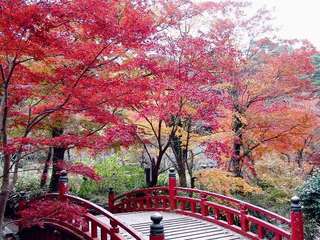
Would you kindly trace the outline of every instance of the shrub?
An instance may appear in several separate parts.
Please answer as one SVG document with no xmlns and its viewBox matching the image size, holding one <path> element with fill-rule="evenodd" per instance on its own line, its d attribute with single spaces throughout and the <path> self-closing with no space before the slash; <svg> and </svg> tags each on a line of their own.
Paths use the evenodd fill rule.
<svg viewBox="0 0 320 240">
<path fill-rule="evenodd" d="M 29 174 L 27 175 L 25 174 L 20 176 L 15 187 L 15 191 L 18 192 L 27 192 L 29 197 L 31 198 L 39 194 L 43 191 L 40 187 L 40 183 L 39 178 L 40 178 L 38 174 Z"/>
<path fill-rule="evenodd" d="M 304 215 L 305 219 L 305 227 L 306 239 L 315 239 L 317 234 L 319 234 L 320 222 L 320 171 L 312 176 L 305 182 L 303 186 L 298 189 L 298 192 L 302 202 Z"/>
<path fill-rule="evenodd" d="M 196 174 L 197 180 L 201 187 L 203 189 L 227 195 L 238 194 L 242 195 L 251 194 L 255 192 L 261 192 L 261 189 L 255 186 L 252 186 L 248 183 L 242 178 L 233 176 L 232 173 L 217 169 L 206 170 L 200 171 Z"/>
<path fill-rule="evenodd" d="M 85 178 L 80 179 L 80 185 L 79 182 L 79 178 L 74 178 L 70 183 L 73 192 L 82 197 L 98 201 L 102 198 L 107 196 L 109 188 L 113 188 L 116 193 L 120 194 L 131 190 L 137 188 L 145 187 L 144 172 L 142 168 L 138 166 L 128 165 L 122 165 L 118 159 L 119 158 L 115 155 L 95 164 L 94 168 L 97 172 L 102 178 L 102 180 L 98 182 L 92 181 Z"/>
</svg>

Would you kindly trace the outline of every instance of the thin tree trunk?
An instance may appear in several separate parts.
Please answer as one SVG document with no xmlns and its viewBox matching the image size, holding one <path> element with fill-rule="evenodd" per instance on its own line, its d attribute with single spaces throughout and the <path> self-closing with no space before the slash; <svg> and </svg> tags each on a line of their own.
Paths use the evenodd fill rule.
<svg viewBox="0 0 320 240">
<path fill-rule="evenodd" d="M 160 165 L 163 157 L 164 152 L 160 152 L 159 156 L 158 156 L 156 161 L 153 165 L 152 163 L 151 174 L 150 188 L 151 187 L 153 187 L 157 185 L 159 172 L 160 169 Z"/>
<path fill-rule="evenodd" d="M 45 163 L 41 177 L 40 187 L 43 188 L 44 188 L 47 182 L 48 176 L 48 172 L 51 160 L 52 152 L 52 148 L 50 147 L 48 151 L 48 153 Z"/>
<path fill-rule="evenodd" d="M 233 130 L 235 134 L 236 137 L 233 144 L 233 151 L 232 156 L 230 162 L 230 166 L 229 170 L 237 177 L 242 177 L 241 157 L 241 152 L 242 144 L 241 139 L 242 141 L 242 131 L 243 125 L 241 121 L 238 117 L 234 116 L 233 121 Z"/>
<path fill-rule="evenodd" d="M 60 170 L 60 165 L 63 163 L 64 159 L 64 154 L 66 150 L 66 148 L 62 147 L 53 147 L 52 160 L 52 171 L 51 178 L 49 186 L 49 191 L 52 192 L 57 192 L 58 190 L 59 173 L 61 169 Z M 55 137 L 62 136 L 63 132 L 63 128 L 54 128 L 52 131 L 52 137 Z"/>
<path fill-rule="evenodd" d="M 4 216 L 7 203 L 9 197 L 10 189 L 10 172 L 9 174 L 10 166 L 10 155 L 6 154 L 4 154 L 4 161 L 3 174 L 1 186 L 0 199 L 0 239 L 2 239 L 3 234 L 3 230 Z"/>
<path fill-rule="evenodd" d="M 1 99 L 0 112 L 0 136 L 1 146 L 3 153 L 3 160 L 4 158 L 3 167 L 3 173 L 1 185 L 0 200 L 0 239 L 4 238 L 3 237 L 3 232 L 4 216 L 7 203 L 9 197 L 10 189 L 10 169 L 11 157 L 9 153 L 6 153 L 7 145 L 8 141 L 7 137 L 7 131 L 8 111 L 9 113 L 8 104 L 8 98 L 9 94 L 8 92 L 9 82 L 15 67 L 15 58 L 8 68 L 8 74 L 6 77 L 2 67 L 1 69 L 3 84 L 3 95 Z"/>
<path fill-rule="evenodd" d="M 171 140 L 171 148 L 173 151 L 175 157 L 178 176 L 179 176 L 179 185 L 182 187 L 187 187 L 186 168 L 187 155 L 185 149 L 183 149 L 180 137 L 174 135 Z"/>
</svg>

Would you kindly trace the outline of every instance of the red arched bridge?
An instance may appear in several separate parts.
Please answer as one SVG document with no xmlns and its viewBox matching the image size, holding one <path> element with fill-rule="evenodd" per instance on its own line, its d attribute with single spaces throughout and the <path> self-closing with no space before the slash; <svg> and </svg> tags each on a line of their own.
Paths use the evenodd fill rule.
<svg viewBox="0 0 320 240">
<path fill-rule="evenodd" d="M 231 240 L 242 239 L 271 239 L 280 240 L 284 239 L 297 240 L 303 240 L 303 219 L 298 197 L 292 197 L 290 219 L 281 216 L 249 203 L 211 192 L 188 188 L 177 187 L 174 169 L 170 169 L 168 186 L 139 189 L 117 196 L 111 191 L 109 195 L 109 209 L 107 210 L 79 197 L 66 194 L 68 188 L 66 175 L 60 176 L 59 193 L 45 195 L 49 199 L 57 199 L 57 201 L 68 201 L 86 208 L 88 212 L 85 216 L 85 224 L 81 224 L 75 219 L 67 221 L 62 221 L 58 219 L 44 219 L 45 228 L 39 229 L 23 229 L 22 239 L 65 240 L 69 239 L 108 240 L 141 239 L 160 240 L 183 240 L 204 239 L 208 240 L 221 239 Z"/>
</svg>

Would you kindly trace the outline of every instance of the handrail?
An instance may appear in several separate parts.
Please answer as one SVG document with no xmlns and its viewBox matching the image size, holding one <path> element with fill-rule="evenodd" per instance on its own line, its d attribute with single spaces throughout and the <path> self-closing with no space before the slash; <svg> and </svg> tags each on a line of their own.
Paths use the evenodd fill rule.
<svg viewBox="0 0 320 240">
<path fill-rule="evenodd" d="M 113 214 L 105 209 L 89 201 L 79 197 L 67 194 L 63 195 L 71 201 L 75 203 L 88 209 L 92 209 L 97 212 L 97 213 L 106 217 L 111 221 L 113 221 L 120 227 L 133 237 L 135 239 L 142 240 L 146 238 L 141 234 L 132 227 L 123 223 L 121 219 L 117 217 Z M 45 195 L 45 198 L 58 198 L 60 194 L 56 193 L 50 193 Z M 101 221 L 98 218 L 97 221 Z"/>
<path fill-rule="evenodd" d="M 270 220 L 275 219 L 282 223 L 288 224 L 290 227 L 291 223 L 290 219 L 288 219 L 282 216 L 272 212 L 264 209 L 258 206 L 256 206 L 247 202 L 240 200 L 227 196 L 222 195 L 220 194 L 202 190 L 196 189 L 185 188 L 179 187 L 174 188 L 179 191 L 184 191 L 189 193 L 193 193 L 204 194 L 211 197 L 218 198 L 222 200 L 225 200 L 234 203 L 238 204 L 239 209 L 242 206 L 247 208 L 247 209 L 261 213 L 266 217 L 270 217 Z"/>
<path fill-rule="evenodd" d="M 148 192 L 159 191 L 157 190 L 162 191 L 167 191 L 168 189 L 168 187 L 166 186 L 157 186 L 155 187 L 145 188 L 141 188 L 135 189 L 131 191 L 125 193 L 117 196 L 114 200 L 115 201 L 116 201 L 124 197 L 135 194 L 135 193 Z"/>
<path fill-rule="evenodd" d="M 243 236 L 256 240 L 264 239 L 268 234 L 272 234 L 277 239 L 303 240 L 303 224 L 301 207 L 298 198 L 292 198 L 290 219 L 244 201 L 220 194 L 198 189 L 181 187 L 177 187 L 174 170 L 170 170 L 168 186 L 157 187 L 138 189 L 125 193 L 117 197 L 113 193 L 109 195 L 109 207 L 110 211 L 119 212 L 148 211 L 156 210 L 165 211 L 171 211 L 191 216 L 215 223 L 238 233 Z"/>
</svg>

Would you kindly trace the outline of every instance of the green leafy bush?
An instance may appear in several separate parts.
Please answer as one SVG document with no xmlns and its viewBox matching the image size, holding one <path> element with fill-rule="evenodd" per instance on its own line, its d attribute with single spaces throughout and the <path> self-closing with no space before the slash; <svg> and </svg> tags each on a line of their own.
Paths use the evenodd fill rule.
<svg viewBox="0 0 320 240">
<path fill-rule="evenodd" d="M 316 239 L 316 235 L 319 234 L 320 222 L 320 171 L 312 176 L 305 182 L 303 186 L 298 189 L 298 192 L 302 202 L 304 215 L 305 219 L 305 227 L 306 239 Z"/>
<path fill-rule="evenodd" d="M 80 184 L 78 184 L 79 178 L 71 180 L 70 183 L 73 192 L 82 197 L 98 202 L 102 199 L 106 199 L 109 189 L 109 188 L 113 188 L 116 193 L 119 194 L 138 188 L 145 187 L 144 172 L 142 168 L 138 166 L 128 165 L 122 165 L 118 159 L 116 155 L 99 162 L 94 167 L 99 175 L 102 177 L 102 181 L 97 182 L 85 179 L 80 180 Z"/>
<path fill-rule="evenodd" d="M 43 191 L 40 187 L 39 175 L 37 174 L 30 174 L 26 175 L 26 174 L 19 177 L 17 183 L 15 187 L 15 192 L 27 192 L 29 197 L 31 198 L 38 195 Z"/>
</svg>

